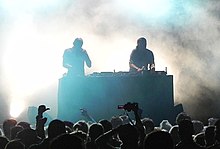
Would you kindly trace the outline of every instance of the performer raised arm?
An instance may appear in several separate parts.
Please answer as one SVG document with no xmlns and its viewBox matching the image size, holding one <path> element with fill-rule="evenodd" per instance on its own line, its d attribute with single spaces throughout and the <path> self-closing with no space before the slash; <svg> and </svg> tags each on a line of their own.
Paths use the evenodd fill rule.
<svg viewBox="0 0 220 149">
<path fill-rule="evenodd" d="M 86 50 L 82 48 L 83 42 L 82 38 L 76 38 L 73 43 L 73 47 L 65 50 L 63 56 L 63 67 L 67 68 L 68 70 L 67 76 L 83 76 L 85 75 L 84 66 L 84 62 L 90 69 L 91 65 L 91 61 L 88 54 Z"/>
<path fill-rule="evenodd" d="M 144 70 L 150 70 L 154 71 L 155 70 L 154 55 L 152 51 L 146 48 L 147 46 L 147 40 L 143 37 L 142 37 L 137 40 L 137 45 L 135 49 L 132 52 L 130 56 L 129 64 L 130 68 L 130 72 L 140 72 Z"/>
</svg>

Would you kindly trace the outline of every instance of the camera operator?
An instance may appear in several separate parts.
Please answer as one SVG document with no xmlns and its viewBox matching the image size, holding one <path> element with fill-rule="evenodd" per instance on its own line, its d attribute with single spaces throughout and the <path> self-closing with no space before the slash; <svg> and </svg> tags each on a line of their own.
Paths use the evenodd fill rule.
<svg viewBox="0 0 220 149">
<path fill-rule="evenodd" d="M 118 127 L 109 131 L 102 135 L 98 138 L 96 140 L 97 145 L 101 148 L 107 149 L 109 148 L 114 149 L 114 147 L 110 146 L 108 142 L 109 138 L 110 138 L 114 135 L 117 134 L 122 142 L 121 147 L 121 149 L 138 149 L 142 148 L 144 137 L 145 137 L 144 128 L 140 119 L 140 117 L 138 113 L 139 108 L 137 103 L 128 103 L 123 106 L 125 110 L 129 112 L 133 111 L 134 113 L 136 122 L 135 125 L 128 124 L 122 125 L 121 125 Z"/>
</svg>

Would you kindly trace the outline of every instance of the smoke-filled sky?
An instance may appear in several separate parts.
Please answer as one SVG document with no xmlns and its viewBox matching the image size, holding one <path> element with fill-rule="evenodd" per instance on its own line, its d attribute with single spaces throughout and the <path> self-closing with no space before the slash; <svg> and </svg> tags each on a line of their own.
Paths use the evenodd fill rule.
<svg viewBox="0 0 220 149">
<path fill-rule="evenodd" d="M 199 116 L 212 114 L 218 116 L 215 111 L 220 104 L 220 78 L 219 74 L 220 66 L 219 60 L 220 56 L 220 0 L 156 0 L 152 1 L 148 0 L 0 0 L 0 88 L 0 97 L 4 104 L 14 102 L 17 107 L 18 103 L 16 101 L 24 103 L 25 106 L 33 104 L 38 104 L 45 103 L 52 107 L 56 104 L 58 79 L 62 77 L 66 70 L 62 66 L 62 57 L 64 49 L 72 47 L 73 40 L 77 37 L 83 38 L 84 42 L 83 46 L 89 54 L 92 61 L 92 68 L 86 68 L 87 75 L 94 72 L 113 71 L 128 71 L 128 61 L 131 50 L 135 48 L 137 38 L 144 35 L 148 40 L 148 48 L 152 50 L 155 56 L 156 70 L 163 70 L 168 66 L 168 74 L 174 75 L 175 103 L 183 103 L 184 108 L 189 114 Z"/>
</svg>

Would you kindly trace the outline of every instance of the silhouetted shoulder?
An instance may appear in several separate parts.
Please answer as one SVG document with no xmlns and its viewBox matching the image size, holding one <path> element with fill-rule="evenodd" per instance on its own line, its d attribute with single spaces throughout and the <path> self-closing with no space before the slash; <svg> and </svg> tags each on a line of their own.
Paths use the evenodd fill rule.
<svg viewBox="0 0 220 149">
<path fill-rule="evenodd" d="M 69 49 L 65 49 L 64 52 L 68 52 L 72 51 L 72 48 L 67 48 Z"/>
</svg>

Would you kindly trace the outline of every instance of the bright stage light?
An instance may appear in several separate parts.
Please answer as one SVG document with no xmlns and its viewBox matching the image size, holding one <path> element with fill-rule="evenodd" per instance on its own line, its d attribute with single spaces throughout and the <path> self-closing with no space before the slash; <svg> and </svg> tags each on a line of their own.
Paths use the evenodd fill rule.
<svg viewBox="0 0 220 149">
<path fill-rule="evenodd" d="M 5 83 L 7 83 L 8 95 L 15 97 L 25 97 L 29 96 L 30 98 L 27 98 L 27 100 L 31 100 L 31 96 L 40 90 L 45 89 L 52 84 L 58 80 L 62 73 L 62 69 L 59 69 L 62 61 L 62 56 L 59 52 L 58 46 L 51 41 L 52 37 L 44 35 L 42 32 L 38 32 L 37 28 L 35 24 L 31 15 L 25 14 L 15 20 L 16 25 L 12 26 L 10 31 L 5 35 L 5 42 L 4 51 L 2 58 L 2 68 L 5 80 Z"/>
<path fill-rule="evenodd" d="M 23 111 L 25 107 L 25 106 L 24 102 L 18 99 L 11 101 L 10 108 L 10 113 L 11 117 L 15 118 L 19 117 L 19 116 Z"/>
</svg>

